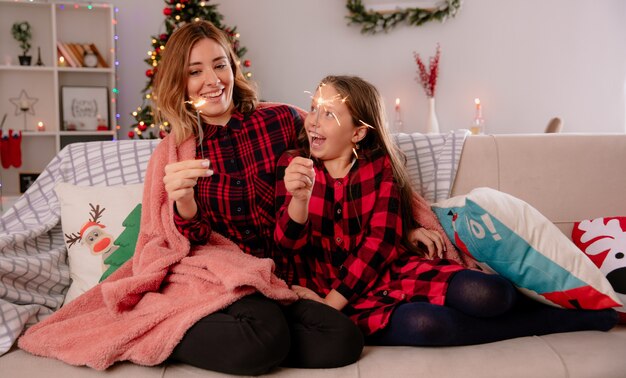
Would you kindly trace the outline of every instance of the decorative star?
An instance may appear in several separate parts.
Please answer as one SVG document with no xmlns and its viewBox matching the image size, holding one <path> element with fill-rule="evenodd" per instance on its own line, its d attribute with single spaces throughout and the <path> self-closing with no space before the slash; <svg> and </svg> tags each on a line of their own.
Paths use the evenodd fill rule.
<svg viewBox="0 0 626 378">
<path fill-rule="evenodd" d="M 18 114 L 25 113 L 35 115 L 34 104 L 38 102 L 38 98 L 30 98 L 26 92 L 26 91 L 22 89 L 19 97 L 14 98 L 10 98 L 10 102 L 16 106 L 15 112 L 15 116 L 20 115 Z"/>
</svg>

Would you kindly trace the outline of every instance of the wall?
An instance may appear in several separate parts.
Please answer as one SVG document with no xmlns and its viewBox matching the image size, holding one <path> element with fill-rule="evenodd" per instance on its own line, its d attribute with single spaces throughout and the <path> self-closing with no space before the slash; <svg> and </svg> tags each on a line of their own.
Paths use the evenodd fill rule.
<svg viewBox="0 0 626 378">
<path fill-rule="evenodd" d="M 466 0 L 456 17 L 443 24 L 435 22 L 419 27 L 403 26 L 383 35 L 360 35 L 359 26 L 347 24 L 344 0 L 217 0 L 226 24 L 237 26 L 241 36 L 241 43 L 248 48 L 247 58 L 252 61 L 251 69 L 265 100 L 288 102 L 307 108 L 310 101 L 304 90 L 313 90 L 319 79 L 330 73 L 359 75 L 377 85 L 384 97 L 391 117 L 395 98 L 400 98 L 405 132 L 425 131 L 427 101 L 421 86 L 415 81 L 416 67 L 413 57 L 414 50 L 425 57 L 434 55 L 436 43 L 440 42 L 442 51 L 437 91 L 437 113 L 442 131 L 467 127 L 473 118 L 473 98 L 480 97 L 489 133 L 521 133 L 542 132 L 551 116 L 564 118 L 566 132 L 624 133 L 626 129 L 626 3 L 622 0 L 507 0 Z M 148 67 L 143 61 L 150 46 L 150 36 L 159 34 L 163 19 L 163 2 L 151 0 L 114 0 L 119 9 L 120 110 L 124 135 L 133 119 L 128 114 L 141 103 L 140 92 L 147 82 L 144 72 Z"/>
</svg>

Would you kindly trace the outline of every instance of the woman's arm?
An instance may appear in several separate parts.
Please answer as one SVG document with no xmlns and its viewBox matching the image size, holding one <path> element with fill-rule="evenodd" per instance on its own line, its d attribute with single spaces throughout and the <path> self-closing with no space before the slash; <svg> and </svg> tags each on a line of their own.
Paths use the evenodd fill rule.
<svg viewBox="0 0 626 378">
<path fill-rule="evenodd" d="M 169 199 L 174 201 L 174 222 L 179 232 L 191 241 L 192 244 L 203 244 L 207 242 L 211 231 L 209 221 L 203 218 L 198 210 L 194 189 L 200 177 L 208 177 L 213 174 L 208 160 L 198 160 L 193 159 L 169 164 L 165 168 L 165 174 L 163 181 Z"/>
</svg>

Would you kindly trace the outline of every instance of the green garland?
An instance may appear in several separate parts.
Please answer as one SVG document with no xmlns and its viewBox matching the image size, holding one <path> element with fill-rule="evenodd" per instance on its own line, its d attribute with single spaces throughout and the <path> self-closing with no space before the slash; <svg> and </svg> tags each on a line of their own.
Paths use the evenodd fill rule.
<svg viewBox="0 0 626 378">
<path fill-rule="evenodd" d="M 444 5 L 436 9 L 408 8 L 395 10 L 387 12 L 368 11 L 364 5 L 362 0 L 347 0 L 347 8 L 350 14 L 346 17 L 350 20 L 349 24 L 362 24 L 361 33 L 366 34 L 374 34 L 382 31 L 387 32 L 392 28 L 401 23 L 405 22 L 410 25 L 418 26 L 430 21 L 436 20 L 443 22 L 449 17 L 454 17 L 461 6 L 461 0 L 446 0 Z"/>
</svg>

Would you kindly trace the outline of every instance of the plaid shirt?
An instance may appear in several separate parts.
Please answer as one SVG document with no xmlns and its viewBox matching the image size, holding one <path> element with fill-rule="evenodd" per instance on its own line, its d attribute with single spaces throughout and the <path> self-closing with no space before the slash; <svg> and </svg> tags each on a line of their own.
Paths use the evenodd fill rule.
<svg viewBox="0 0 626 378">
<path fill-rule="evenodd" d="M 368 335 L 385 327 L 394 308 L 400 303 L 410 301 L 425 301 L 443 305 L 448 282 L 452 273 L 463 268 L 446 260 L 426 260 L 408 253 L 401 244 L 402 228 L 399 193 L 393 174 L 389 157 L 384 155 L 357 159 L 347 176 L 339 179 L 332 178 L 321 163 L 315 163 L 315 181 L 309 205 L 309 216 L 306 224 L 299 224 L 290 219 L 287 209 L 292 196 L 286 192 L 283 177 L 292 155 L 286 154 L 279 160 L 277 171 L 276 205 L 278 209 L 275 239 L 282 253 L 281 267 L 288 267 L 291 283 L 307 287 L 324 297 L 334 288 L 350 302 L 343 311 Z"/>
<path fill-rule="evenodd" d="M 209 159 L 214 173 L 211 177 L 200 178 L 195 188 L 198 212 L 194 218 L 185 221 L 175 212 L 174 220 L 178 230 L 194 244 L 205 244 L 212 229 L 232 240 L 247 253 L 260 257 L 271 257 L 271 252 L 274 248 L 273 235 L 275 224 L 274 192 L 275 186 L 275 169 L 277 160 L 283 152 L 296 146 L 296 137 L 304 122 L 295 109 L 284 105 L 256 110 L 246 118 L 239 112 L 235 111 L 226 126 L 220 126 L 204 124 L 203 157 Z M 198 147 L 196 156 L 200 159 L 200 151 Z"/>
</svg>

